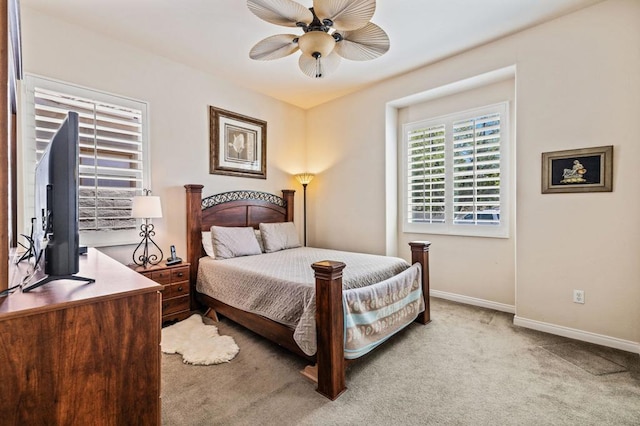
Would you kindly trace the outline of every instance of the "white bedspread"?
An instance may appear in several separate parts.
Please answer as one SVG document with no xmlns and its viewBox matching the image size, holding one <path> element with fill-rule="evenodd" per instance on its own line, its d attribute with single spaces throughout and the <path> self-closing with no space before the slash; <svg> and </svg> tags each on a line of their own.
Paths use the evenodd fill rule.
<svg viewBox="0 0 640 426">
<path fill-rule="evenodd" d="M 200 258 L 196 290 L 231 306 L 260 315 L 287 326 L 294 331 L 294 339 L 306 355 L 313 355 L 316 351 L 315 314 L 315 279 L 311 264 L 319 261 L 328 260 L 344 262 L 346 266 L 343 272 L 343 289 L 360 288 L 384 281 L 408 269 L 411 265 L 399 258 L 304 247 L 270 253 L 219 260 Z"/>
</svg>

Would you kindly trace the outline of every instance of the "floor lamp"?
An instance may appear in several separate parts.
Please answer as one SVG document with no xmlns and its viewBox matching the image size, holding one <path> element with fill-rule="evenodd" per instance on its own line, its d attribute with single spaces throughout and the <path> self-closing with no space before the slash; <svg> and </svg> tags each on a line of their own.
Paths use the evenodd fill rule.
<svg viewBox="0 0 640 426">
<path fill-rule="evenodd" d="M 295 176 L 298 181 L 303 187 L 303 200 L 304 206 L 303 210 L 304 214 L 304 246 L 308 245 L 307 244 L 307 227 L 306 204 L 306 190 L 307 186 L 314 177 L 314 175 L 310 173 L 300 173 Z"/>
<path fill-rule="evenodd" d="M 143 238 L 134 251 L 133 256 L 134 263 L 146 269 L 148 265 L 157 265 L 163 259 L 163 253 L 159 246 L 155 243 L 151 237 L 155 236 L 154 225 L 147 222 L 151 218 L 161 218 L 162 216 L 160 197 L 150 195 L 151 190 L 143 189 L 145 195 L 132 197 L 132 209 L 131 216 L 134 218 L 140 218 L 144 219 L 144 223 L 140 226 L 140 236 Z M 159 255 L 149 253 L 150 246 L 158 251 Z"/>
</svg>

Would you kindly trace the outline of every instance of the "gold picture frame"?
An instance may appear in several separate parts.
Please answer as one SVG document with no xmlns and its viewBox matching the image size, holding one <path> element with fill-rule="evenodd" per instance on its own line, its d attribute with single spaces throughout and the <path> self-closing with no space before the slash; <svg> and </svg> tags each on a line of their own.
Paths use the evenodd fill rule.
<svg viewBox="0 0 640 426">
<path fill-rule="evenodd" d="M 542 153 L 542 193 L 603 192 L 611 192 L 613 188 L 613 145 Z"/>
<path fill-rule="evenodd" d="M 210 130 L 210 174 L 215 174 L 266 179 L 267 129 L 267 122 L 222 109 L 211 106 L 209 108 Z"/>
</svg>

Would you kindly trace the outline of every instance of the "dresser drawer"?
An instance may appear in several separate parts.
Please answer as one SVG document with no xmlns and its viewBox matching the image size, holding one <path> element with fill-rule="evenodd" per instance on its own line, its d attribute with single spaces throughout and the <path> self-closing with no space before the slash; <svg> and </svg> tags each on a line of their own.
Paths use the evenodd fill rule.
<svg viewBox="0 0 640 426">
<path fill-rule="evenodd" d="M 175 283 L 168 285 L 164 285 L 163 295 L 163 299 L 166 299 L 183 296 L 189 296 L 189 281 L 184 281 L 182 282 Z"/>
<path fill-rule="evenodd" d="M 178 297 L 167 299 L 162 300 L 162 309 L 163 315 L 165 315 L 185 310 L 189 310 L 189 295 Z"/>
</svg>

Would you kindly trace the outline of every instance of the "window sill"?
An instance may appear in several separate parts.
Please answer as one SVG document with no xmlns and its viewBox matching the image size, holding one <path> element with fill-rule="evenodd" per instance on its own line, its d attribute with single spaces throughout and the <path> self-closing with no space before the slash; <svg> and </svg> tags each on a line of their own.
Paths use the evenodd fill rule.
<svg viewBox="0 0 640 426">
<path fill-rule="evenodd" d="M 407 234 L 427 234 L 444 235 L 464 237 L 496 238 L 501 239 L 506 239 L 510 238 L 508 227 L 503 225 L 489 229 L 475 225 L 444 225 L 440 226 L 436 225 L 429 225 L 429 226 L 414 224 L 406 224 L 405 222 L 402 233 Z"/>
</svg>

